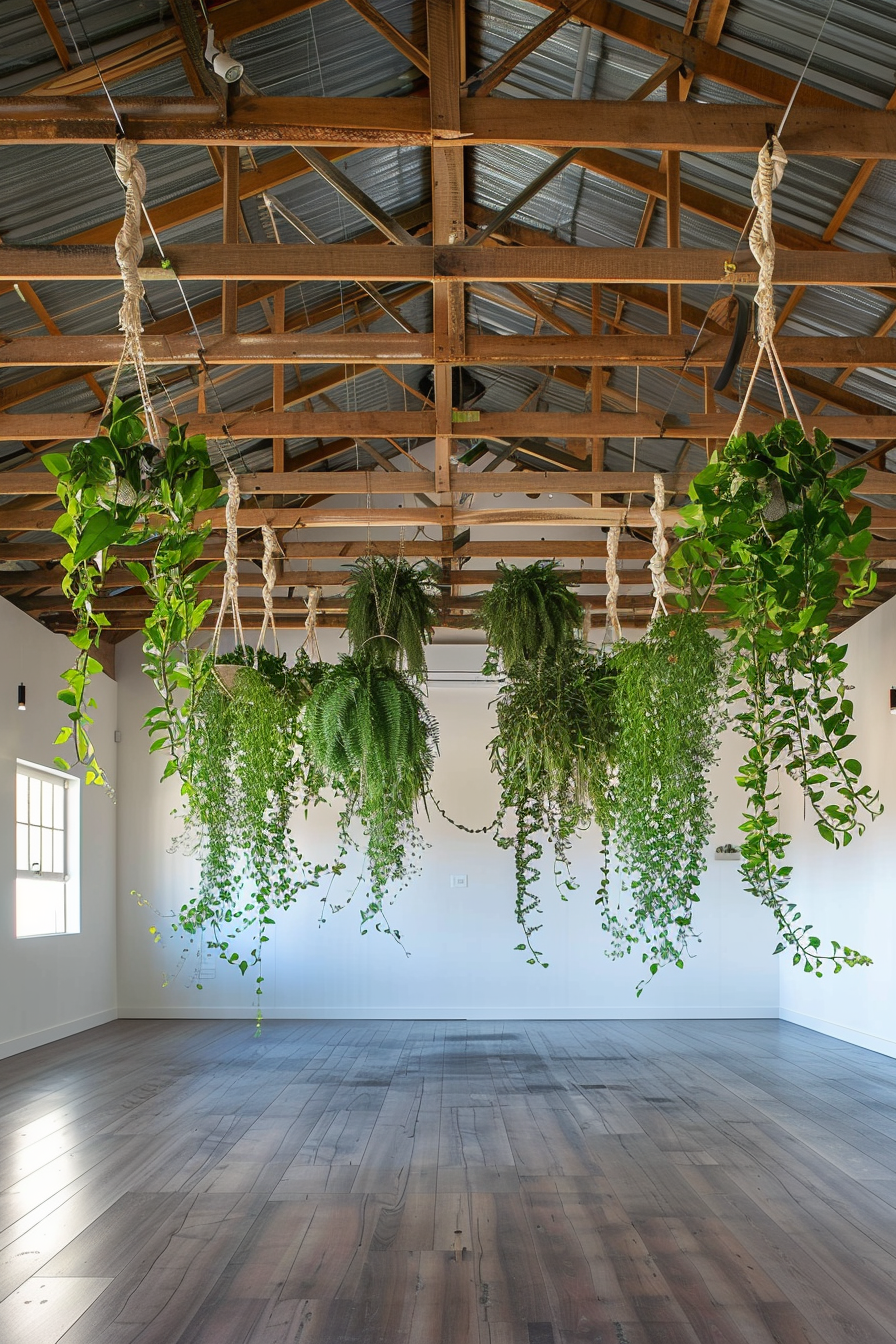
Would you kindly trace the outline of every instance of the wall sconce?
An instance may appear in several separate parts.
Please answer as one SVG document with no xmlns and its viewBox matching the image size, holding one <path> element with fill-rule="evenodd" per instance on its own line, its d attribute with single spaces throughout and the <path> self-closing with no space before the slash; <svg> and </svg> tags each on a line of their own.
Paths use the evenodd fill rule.
<svg viewBox="0 0 896 1344">
<path fill-rule="evenodd" d="M 896 715 L 896 687 L 891 687 L 889 694 L 889 702 L 890 712 L 892 715 Z"/>
<path fill-rule="evenodd" d="M 18 684 L 17 706 L 18 710 L 22 712 L 26 711 L 26 686 L 24 682 Z"/>
</svg>

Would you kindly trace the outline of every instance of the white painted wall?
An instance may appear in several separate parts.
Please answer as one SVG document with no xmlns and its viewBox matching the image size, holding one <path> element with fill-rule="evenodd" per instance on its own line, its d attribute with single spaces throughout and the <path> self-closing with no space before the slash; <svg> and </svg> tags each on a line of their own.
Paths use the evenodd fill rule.
<svg viewBox="0 0 896 1344">
<path fill-rule="evenodd" d="M 0 959 L 0 1058 L 116 1018 L 116 911 L 115 888 L 116 806 L 101 789 L 81 787 L 81 933 L 41 938 L 15 939 L 15 901 L 15 774 L 17 757 L 50 767 L 59 749 L 52 744 L 59 727 L 66 722 L 64 708 L 56 699 L 60 674 L 70 663 L 71 644 L 62 636 L 51 633 L 6 601 L 0 598 Z M 115 781 L 116 683 L 101 674 L 92 683 L 97 704 L 95 740 L 100 758 Z M 17 685 L 26 682 L 27 712 L 17 710 Z"/>
<path fill-rule="evenodd" d="M 766 915 L 741 892 L 736 864 L 710 862 L 699 913 L 704 940 L 695 960 L 683 971 L 667 970 L 637 999 L 640 963 L 608 961 L 593 899 L 599 861 L 595 836 L 578 842 L 573 858 L 581 889 L 562 904 L 549 877 L 543 882 L 546 917 L 538 944 L 551 964 L 548 970 L 530 967 L 513 946 L 519 941 L 513 917 L 513 858 L 486 837 L 465 835 L 436 816 L 423 826 L 428 843 L 421 876 L 399 896 L 393 915 L 410 957 L 376 932 L 360 938 L 356 903 L 319 925 L 316 895 L 282 919 L 267 957 L 264 1010 L 269 1016 L 496 1018 L 777 1016 L 778 968 L 771 954 L 776 934 Z M 150 759 L 140 723 L 155 694 L 141 671 L 138 638 L 118 646 L 119 723 L 124 736 L 119 751 L 119 987 L 121 1016 L 242 1016 L 252 1014 L 254 985 L 220 963 L 200 992 L 191 986 L 192 960 L 175 978 L 179 946 L 153 943 L 147 926 L 164 924 L 158 913 L 179 904 L 195 877 L 195 861 L 170 851 L 176 784 L 158 785 L 159 757 Z M 435 774 L 435 792 L 451 815 L 468 825 L 481 825 L 493 818 L 499 789 L 488 767 L 487 744 L 494 732 L 489 704 L 494 686 L 440 686 L 431 690 L 431 705 L 441 727 L 441 754 Z M 738 797 L 733 781 L 737 745 L 733 738 L 725 742 L 725 762 L 717 779 L 719 829 L 713 844 L 737 841 Z M 335 810 L 322 808 L 298 829 L 306 854 L 323 862 L 335 855 Z M 439 643 L 430 652 L 431 668 L 481 667 L 483 646 Z M 325 658 L 344 650 L 335 631 L 320 635 Z M 468 874 L 468 890 L 450 890 L 450 874 Z M 151 906 L 138 906 L 130 890 L 138 889 Z M 352 885 L 344 878 L 337 889 L 344 896 Z M 283 642 L 294 649 L 294 631 Z"/>
<path fill-rule="evenodd" d="M 896 1057 L 896 977 L 893 972 L 893 957 L 896 950 L 896 891 L 896 718 L 888 713 L 890 686 L 896 684 L 896 600 L 875 608 L 848 632 L 849 681 L 854 690 L 856 740 L 849 752 L 863 762 L 863 779 L 880 792 L 885 812 L 862 837 L 838 852 L 819 838 L 810 821 L 803 821 L 802 799 L 796 786 L 788 783 L 782 806 L 782 823 L 794 837 L 791 853 L 795 871 L 791 886 L 792 897 L 828 948 L 831 938 L 876 958 L 871 968 L 846 968 L 836 976 L 828 973 L 820 980 L 781 960 L 781 1017 Z"/>
</svg>

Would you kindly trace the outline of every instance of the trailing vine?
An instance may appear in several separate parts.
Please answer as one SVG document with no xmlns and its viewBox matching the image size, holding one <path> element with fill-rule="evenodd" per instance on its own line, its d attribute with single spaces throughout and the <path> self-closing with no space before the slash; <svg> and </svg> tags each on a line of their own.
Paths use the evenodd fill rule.
<svg viewBox="0 0 896 1344">
<path fill-rule="evenodd" d="M 369 876 L 369 899 L 361 914 L 363 933 L 371 923 L 400 941 L 400 932 L 391 926 L 384 905 L 390 886 L 408 881 L 424 845 L 414 816 L 418 807 L 425 802 L 438 745 L 438 728 L 418 688 L 404 672 L 364 657 L 343 656 L 336 665 L 324 665 L 305 712 L 305 730 L 308 755 L 321 782 L 335 790 L 344 801 L 339 824 L 343 852 L 352 842 L 349 826 L 356 818 L 363 828 Z"/>
<path fill-rule="evenodd" d="M 67 706 L 70 725 L 64 726 L 55 739 L 56 745 L 73 745 L 75 762 L 85 768 L 85 783 L 109 787 L 92 739 L 94 700 L 90 694 L 91 677 L 103 670 L 100 661 L 92 655 L 110 621 L 95 605 L 113 559 L 110 547 L 135 543 L 141 538 L 139 524 L 143 511 L 146 440 L 144 423 L 135 412 L 140 403 L 139 395 L 124 402 L 115 397 L 100 426 L 106 433 L 74 444 L 69 454 L 45 454 L 43 461 L 57 479 L 57 493 L 64 506 L 52 529 L 70 548 L 60 561 L 66 573 L 61 585 L 76 618 L 76 629 L 69 638 L 78 653 L 72 666 L 61 675 L 67 686 L 57 693 L 60 701 Z M 73 763 L 59 754 L 53 760 L 60 769 L 70 770 Z"/>
<path fill-rule="evenodd" d="M 212 601 L 201 597 L 201 585 L 218 562 L 199 564 L 211 524 L 194 528 L 195 514 L 215 504 L 222 490 L 210 463 L 204 434 L 187 437 L 185 428 L 171 426 L 165 451 L 152 466 L 150 476 L 154 494 L 153 507 L 165 521 L 150 568 L 138 561 L 127 562 L 154 605 L 144 624 L 144 672 L 153 680 L 162 702 L 148 711 L 144 724 L 151 739 L 150 753 L 165 749 L 168 755 L 162 778 L 180 773 L 183 793 L 189 793 L 190 781 L 187 766 L 190 729 L 198 710 L 199 698 L 210 668 L 204 651 L 191 642 Z"/>
<path fill-rule="evenodd" d="M 877 794 L 861 781 L 861 762 L 846 754 L 852 742 L 852 706 L 845 681 L 845 647 L 833 638 L 828 619 L 837 601 L 838 559 L 846 562 L 847 585 L 844 606 L 872 590 L 876 580 L 867 557 L 870 510 L 863 506 L 852 519 L 845 505 L 865 476 L 861 466 L 838 471 L 830 442 L 818 429 L 810 443 L 796 422 L 785 421 L 760 439 L 751 434 L 732 440 L 693 482 L 673 566 L 681 586 L 706 595 L 713 583 L 732 627 L 730 639 L 733 656 L 727 690 L 735 724 L 750 743 L 737 777 L 747 796 L 741 872 L 748 890 L 773 912 L 781 936 L 775 952 L 792 949 L 793 963 L 820 976 L 825 961 L 838 973 L 844 965 L 869 965 L 870 958 L 833 940 L 828 954 L 785 892 L 793 869 L 784 862 L 790 838 L 778 825 L 779 767 L 799 783 L 819 834 L 834 846 L 847 845 L 881 811 Z"/>
<path fill-rule="evenodd" d="M 241 667 L 231 690 L 226 691 L 212 674 L 206 677 L 198 690 L 183 766 L 189 785 L 185 831 L 200 859 L 199 890 L 173 916 L 173 928 L 191 939 L 204 930 L 207 945 L 243 974 L 255 970 L 256 996 L 262 996 L 262 954 L 277 913 L 290 907 L 304 890 L 318 885 L 325 866 L 307 864 L 299 852 L 290 824 L 294 811 L 317 798 L 317 784 L 305 754 L 303 714 L 317 670 L 303 654 L 290 669 L 284 656 L 242 648 L 217 660 Z M 233 941 L 250 930 L 253 938 L 247 955 L 233 948 Z"/>
<path fill-rule="evenodd" d="M 554 849 L 554 879 L 563 901 L 577 885 L 570 871 L 569 850 L 572 837 L 595 821 L 606 838 L 612 826 L 614 809 L 612 779 L 616 726 L 612 705 L 614 668 L 602 655 L 590 653 L 582 640 L 572 639 L 556 646 L 553 653 L 518 665 L 515 676 L 508 678 L 495 701 L 498 731 L 490 746 L 492 766 L 501 779 L 501 798 L 496 826 L 501 827 L 509 810 L 515 813 L 515 834 L 496 838 L 500 847 L 514 850 L 516 879 L 515 915 L 525 937 L 515 950 L 528 952 L 527 963 L 548 966 L 531 941 L 539 929 L 540 902 L 535 891 L 544 847 L 538 836 L 545 836 Z"/>
<path fill-rule="evenodd" d="M 705 851 L 711 834 L 714 799 L 709 791 L 708 772 L 717 759 L 719 742 L 724 723 L 725 646 L 709 632 L 703 615 L 685 611 L 655 617 L 641 641 L 616 644 L 612 657 L 615 668 L 614 710 L 618 724 L 616 795 L 616 851 L 619 867 L 627 878 L 626 891 L 629 905 L 624 914 L 611 909 L 605 892 L 601 900 L 603 929 L 611 934 L 610 956 L 620 957 L 640 945 L 642 961 L 653 976 L 665 965 L 683 966 L 690 942 L 698 939 L 693 927 L 693 906 L 699 899 L 697 887 L 706 866 Z"/>
<path fill-rule="evenodd" d="M 577 886 L 569 867 L 569 846 L 574 835 L 595 820 L 603 829 L 605 854 L 613 813 L 612 768 L 616 727 L 612 707 L 613 669 L 603 655 L 590 652 L 582 636 L 584 612 L 553 561 L 540 561 L 520 569 L 498 562 L 498 577 L 482 601 L 481 618 L 488 640 L 485 675 L 504 670 L 505 682 L 495 701 L 498 731 L 490 746 L 492 768 L 500 777 L 501 793 L 496 832 L 512 810 L 516 822 L 513 835 L 496 837 L 498 845 L 514 851 L 516 884 L 515 911 L 524 939 L 515 949 L 528 954 L 527 963 L 548 966 L 532 940 L 540 928 L 541 905 L 536 890 L 546 838 L 554 850 L 554 879 L 562 899 Z"/>
</svg>

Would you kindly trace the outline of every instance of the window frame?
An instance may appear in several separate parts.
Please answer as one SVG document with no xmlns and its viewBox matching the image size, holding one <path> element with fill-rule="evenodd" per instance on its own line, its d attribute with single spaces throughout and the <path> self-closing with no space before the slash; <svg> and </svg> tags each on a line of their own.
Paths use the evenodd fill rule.
<svg viewBox="0 0 896 1344">
<path fill-rule="evenodd" d="M 14 791 L 15 899 L 15 939 L 26 939 L 69 936 L 80 932 L 80 782 L 76 777 L 32 761 L 16 758 Z M 22 823 L 19 818 L 19 778 L 63 788 L 63 828 L 36 826 L 41 832 L 41 842 L 46 829 L 55 832 L 61 829 L 63 850 L 61 873 L 19 867 L 19 825 L 25 825 L 30 830 L 34 824 L 28 818 Z M 21 885 L 26 882 L 62 888 L 63 927 L 32 932 L 19 932 L 22 919 L 20 907 L 28 898 Z M 41 863 L 43 859 L 43 847 L 41 843 Z"/>
</svg>

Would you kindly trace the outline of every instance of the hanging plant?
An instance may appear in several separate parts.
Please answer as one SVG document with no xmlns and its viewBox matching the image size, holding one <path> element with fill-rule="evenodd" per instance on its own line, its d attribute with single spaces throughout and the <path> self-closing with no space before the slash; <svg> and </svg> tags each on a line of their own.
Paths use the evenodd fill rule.
<svg viewBox="0 0 896 1344">
<path fill-rule="evenodd" d="M 285 655 L 276 656 L 261 649 L 240 648 L 217 661 L 238 668 L 231 690 L 225 690 L 213 675 L 207 676 L 198 690 L 184 767 L 189 786 L 185 831 L 201 861 L 198 892 L 173 915 L 173 928 L 191 939 L 203 932 L 207 947 L 217 949 L 222 959 L 245 973 L 254 968 L 258 997 L 263 989 L 262 954 L 277 913 L 291 906 L 305 889 L 317 886 L 324 866 L 307 864 L 298 849 L 290 824 L 295 810 L 317 800 L 317 787 L 304 750 L 303 712 L 319 669 L 303 655 L 288 669 Z M 251 931 L 252 941 L 247 955 L 231 949 L 235 938 Z"/>
<path fill-rule="evenodd" d="M 541 835 L 553 846 L 555 882 L 563 900 L 576 886 L 568 864 L 571 839 L 594 821 L 603 831 L 605 851 L 614 813 L 612 780 L 616 727 L 612 705 L 614 665 L 600 654 L 592 654 L 581 639 L 568 638 L 540 656 L 515 663 L 516 672 L 503 685 L 495 702 L 498 732 L 490 745 L 492 767 L 501 779 L 501 797 L 496 827 L 500 829 L 511 809 L 515 817 L 515 834 L 497 837 L 499 846 L 514 850 L 516 877 L 516 917 L 525 937 L 516 950 L 528 952 L 528 964 L 548 965 L 531 941 L 542 925 L 535 922 L 542 911 L 535 890 L 544 849 Z"/>
<path fill-rule="evenodd" d="M 344 801 L 339 826 L 343 854 L 352 843 L 349 826 L 356 818 L 363 828 L 369 875 L 369 900 L 361 914 L 363 932 L 371 922 L 400 941 L 399 931 L 391 926 L 383 906 L 390 887 L 406 882 L 415 870 L 414 863 L 424 845 L 414 815 L 425 802 L 438 745 L 438 728 L 419 690 L 405 673 L 367 657 L 343 656 L 336 665 L 323 665 L 305 712 L 304 726 L 306 747 L 318 780 L 339 794 Z"/>
<path fill-rule="evenodd" d="M 71 726 L 62 727 L 55 744 L 74 746 L 74 763 L 58 754 L 53 763 L 68 771 L 75 762 L 85 768 L 85 783 L 109 787 L 91 737 L 95 702 L 90 694 L 91 677 L 102 671 L 102 665 L 92 654 L 110 621 L 95 606 L 113 559 L 111 547 L 136 543 L 142 536 L 140 522 L 144 507 L 144 454 L 154 450 L 146 441 L 145 426 L 136 411 L 141 404 L 139 396 L 123 402 L 115 396 L 100 426 L 106 433 L 75 444 L 68 455 L 47 453 L 42 461 L 57 478 L 57 493 L 64 507 L 52 529 L 70 548 L 60 561 L 66 573 L 61 585 L 76 618 L 76 631 L 69 637 L 78 654 L 73 665 L 61 675 L 66 685 L 57 696 L 67 707 Z"/>
<path fill-rule="evenodd" d="M 430 643 L 438 614 L 435 604 L 439 595 L 435 580 L 438 571 L 431 562 L 413 566 L 402 557 L 396 560 L 369 553 L 351 567 L 352 578 L 348 590 L 346 629 L 353 654 L 382 666 L 403 670 L 416 681 L 423 682 L 426 677 L 425 646 Z"/>
<path fill-rule="evenodd" d="M 696 937 L 691 920 L 712 827 L 713 802 L 707 771 L 716 761 L 724 720 L 725 646 L 709 632 L 701 613 L 683 612 L 655 616 L 641 641 L 617 643 L 612 654 L 615 677 L 613 708 L 618 727 L 615 792 L 615 844 L 619 867 L 626 876 L 626 910 L 611 909 L 606 890 L 599 896 L 603 927 L 612 937 L 610 956 L 621 956 L 638 946 L 651 976 L 670 963 L 682 967 L 690 944 Z"/>
<path fill-rule="evenodd" d="M 799 783 L 820 836 L 836 846 L 848 844 L 881 811 L 877 794 L 861 781 L 861 764 L 847 752 L 852 742 L 852 706 L 845 681 L 845 647 L 833 638 L 828 619 L 837 602 L 838 560 L 846 561 L 847 587 L 844 606 L 872 590 L 875 579 L 868 560 L 870 510 L 863 506 L 852 519 L 845 505 L 864 477 L 862 467 L 836 471 L 836 458 L 829 441 L 818 429 L 810 443 L 797 422 L 785 421 L 760 439 L 750 434 L 733 439 L 693 482 L 673 566 L 683 587 L 706 595 L 713 584 L 732 625 L 730 640 L 733 656 L 727 690 L 735 724 L 750 744 L 737 777 L 747 796 L 741 871 L 746 886 L 775 916 L 781 938 L 775 952 L 792 949 L 794 964 L 820 975 L 825 961 L 838 973 L 844 965 L 868 964 L 871 959 L 832 940 L 830 953 L 821 953 L 821 941 L 785 893 L 792 869 L 784 863 L 790 838 L 779 827 L 777 770 L 781 768 Z"/>
<path fill-rule="evenodd" d="M 483 672 L 492 676 L 500 666 L 511 676 L 537 656 L 548 657 L 557 649 L 579 635 L 583 627 L 583 610 L 559 572 L 556 562 L 548 560 L 520 568 L 497 562 L 498 577 L 482 599 L 480 623 L 486 632 L 489 652 Z"/>
<path fill-rule="evenodd" d="M 148 711 L 144 724 L 152 740 L 150 752 L 165 750 L 168 756 L 162 779 L 180 772 L 183 792 L 189 792 L 190 782 L 186 767 L 189 750 L 188 736 L 209 667 L 204 651 L 192 643 L 211 603 L 201 596 L 201 585 L 218 563 L 199 564 L 212 524 L 194 527 L 196 514 L 215 505 L 222 489 L 209 460 L 205 435 L 186 436 L 186 427 L 171 426 L 165 451 L 149 469 L 153 493 L 152 508 L 162 526 L 151 567 L 132 560 L 127 564 L 152 601 L 153 608 L 143 627 L 144 672 L 153 680 L 162 702 Z"/>
</svg>

